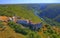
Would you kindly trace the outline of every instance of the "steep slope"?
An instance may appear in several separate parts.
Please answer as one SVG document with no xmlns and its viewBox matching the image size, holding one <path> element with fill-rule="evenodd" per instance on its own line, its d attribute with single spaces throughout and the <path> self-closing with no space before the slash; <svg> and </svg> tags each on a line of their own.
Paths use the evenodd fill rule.
<svg viewBox="0 0 60 38">
<path fill-rule="evenodd" d="M 46 6 L 48 7 L 42 10 L 41 11 L 39 15 L 39 16 L 43 18 L 44 17 L 46 17 L 52 19 L 52 20 L 60 15 L 60 10 L 59 12 L 60 8 L 60 4 L 50 4 Z M 54 20 L 58 22 L 60 22 L 58 20 L 60 19 L 58 18 Z"/>
<path fill-rule="evenodd" d="M 34 10 L 39 12 L 38 15 L 43 18 L 45 16 L 51 19 L 53 19 L 59 15 L 60 15 L 60 4 L 47 4 L 41 3 L 43 4 L 30 4 L 26 5 L 28 6 L 28 9 L 34 9 Z M 57 22 L 59 22 L 59 20 L 60 18 L 56 19 Z"/>
<path fill-rule="evenodd" d="M 0 15 L 10 16 L 14 16 L 15 15 L 25 19 L 33 20 L 31 21 L 35 22 L 40 22 L 42 20 L 40 19 L 36 16 L 34 15 L 33 10 L 28 10 L 26 6 L 22 5 L 0 5 Z M 37 20 L 38 21 L 36 21 L 36 20 Z"/>
<path fill-rule="evenodd" d="M 23 29 L 17 25 L 15 25 L 15 23 L 12 22 L 13 24 L 10 23 L 10 25 L 8 25 L 3 23 L 6 28 L 4 30 L 0 31 L 0 38 L 60 38 L 60 32 L 57 32 L 53 30 L 53 28 L 54 26 L 52 27 L 51 25 L 55 25 L 55 24 L 57 25 L 57 24 L 59 24 L 59 23 L 57 23 L 54 21 L 51 20 L 51 19 L 48 18 L 45 18 L 46 20 L 42 20 L 43 19 L 38 17 L 38 15 L 35 14 L 34 16 L 34 13 L 33 14 L 34 10 L 32 9 L 31 10 L 24 5 L 0 5 L 0 14 L 1 16 L 13 16 L 15 15 L 21 17 L 21 19 L 27 19 L 33 21 L 34 23 L 42 22 L 43 24 L 42 25 L 44 26 L 39 31 L 34 31 L 29 29 L 29 28 L 25 28 Z M 24 35 L 26 31 L 28 34 L 27 35 Z M 46 24 L 48 27 L 45 26 Z M 19 33 L 15 32 L 18 31 Z M 57 31 L 57 28 L 56 28 Z M 38 6 L 40 6 L 38 5 Z M 52 23 L 52 22 L 54 22 Z M 15 30 L 17 30 L 15 31 Z M 22 34 L 22 33 L 24 33 Z M 42 36 L 40 37 L 40 36 Z M 47 36 L 49 36 L 47 37 Z M 42 5 L 43 6 L 43 5 Z M 53 5 L 54 6 L 54 5 Z M 34 7 L 35 8 L 35 7 Z M 43 7 L 44 8 L 44 7 Z M 40 12 L 40 11 L 39 11 Z M 3 26 L 3 25 L 2 25 Z M 59 28 L 60 29 L 60 28 Z M 58 30 L 59 31 L 59 30 Z"/>
<path fill-rule="evenodd" d="M 21 34 L 18 34 L 11 28 L 7 24 L 8 23 L 2 22 L 4 25 L 2 25 L 4 27 L 6 28 L 3 30 L 0 28 L 0 38 L 25 38 L 25 36 Z M 1 25 L 0 26 L 1 26 Z"/>
<path fill-rule="evenodd" d="M 52 19 L 59 22 L 60 22 L 60 15 L 59 15 L 54 18 Z"/>
<path fill-rule="evenodd" d="M 15 15 L 21 18 L 21 19 L 27 19 L 33 21 L 35 23 L 41 22 L 41 19 L 34 15 L 33 10 L 29 10 L 24 6 L 23 5 L 0 5 L 0 16 L 10 16 L 10 17 Z M 31 37 L 32 38 L 32 37 L 38 38 L 36 36 L 35 32 L 32 31 L 30 29 L 29 30 L 26 30 L 27 31 L 29 32 L 29 34 L 26 36 L 20 33 L 16 33 L 13 28 L 10 27 L 9 25 L 6 24 L 4 25 L 6 28 L 4 30 L 0 32 L 0 38 L 26 38 L 26 37 L 29 37 L 30 38 Z M 23 32 L 25 32 L 25 29 L 21 29 Z M 34 34 L 33 36 L 30 35 Z M 30 33 L 30 31 L 32 32 Z M 2 25 L 3 26 L 3 25 Z M 13 26 L 13 25 L 12 25 Z M 17 28 L 18 29 L 18 28 Z M 19 29 L 20 30 L 20 29 Z M 33 32 L 33 33 L 32 33 Z"/>
</svg>

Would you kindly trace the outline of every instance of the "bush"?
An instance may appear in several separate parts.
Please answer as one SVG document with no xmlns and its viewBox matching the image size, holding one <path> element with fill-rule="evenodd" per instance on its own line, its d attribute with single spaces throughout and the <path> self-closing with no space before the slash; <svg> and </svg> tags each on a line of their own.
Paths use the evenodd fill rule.
<svg viewBox="0 0 60 38">
<path fill-rule="evenodd" d="M 28 38 L 41 38 L 37 33 L 33 32 L 31 32 L 28 36 Z"/>
<path fill-rule="evenodd" d="M 20 33 L 24 35 L 25 35 L 29 34 L 23 29 L 15 29 L 15 32 Z"/>
<path fill-rule="evenodd" d="M 27 35 L 28 33 L 26 29 L 25 31 L 22 27 L 21 29 L 21 26 L 15 23 L 10 21 L 8 24 L 11 28 L 13 28 L 15 32 L 20 33 L 24 35 Z"/>
<path fill-rule="evenodd" d="M 53 34 L 49 37 L 53 38 L 57 38 L 58 36 L 55 34 Z"/>
</svg>

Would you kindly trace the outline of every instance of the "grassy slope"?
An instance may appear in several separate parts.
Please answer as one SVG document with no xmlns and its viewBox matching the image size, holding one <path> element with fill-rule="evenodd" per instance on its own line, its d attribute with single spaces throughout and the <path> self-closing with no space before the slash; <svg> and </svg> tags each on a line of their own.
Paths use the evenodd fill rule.
<svg viewBox="0 0 60 38">
<path fill-rule="evenodd" d="M 32 20 L 34 22 L 40 22 L 41 21 L 38 17 L 33 14 L 33 10 L 29 10 L 25 7 L 22 5 L 0 5 L 0 15 L 2 11 L 2 13 L 6 13 L 2 15 L 13 16 L 15 13 L 18 17 L 19 16 L 26 19 Z"/>
<path fill-rule="evenodd" d="M 6 28 L 3 31 L 0 30 L 0 38 L 20 38 L 21 37 L 21 38 L 25 38 L 25 36 L 21 34 L 17 34 L 17 33 L 15 33 L 15 31 L 11 28 L 5 22 L 2 22 Z M 0 29 L 1 29 L 1 28 Z"/>
<path fill-rule="evenodd" d="M 33 10 L 29 10 L 25 7 L 24 7 L 21 5 L 0 5 L 0 15 L 13 16 L 15 13 L 17 17 L 18 16 L 25 19 L 28 19 L 36 23 L 36 22 L 40 22 L 41 21 L 40 18 L 39 18 L 33 14 Z M 5 25 L 6 27 L 6 29 L 0 32 L 0 38 L 10 38 L 8 37 L 15 38 L 25 38 L 25 36 L 24 35 L 15 33 L 15 31 L 7 25 Z"/>
<path fill-rule="evenodd" d="M 33 14 L 33 10 L 28 10 L 25 6 L 21 5 L 0 5 L 0 15 L 13 16 L 15 13 L 17 17 L 18 16 L 19 16 L 25 19 L 29 19 L 33 21 L 34 22 L 40 22 L 42 20 Z M 6 29 L 4 31 L 0 32 L 0 38 L 5 38 L 6 37 L 7 38 L 13 36 L 11 37 L 20 38 L 25 38 L 25 36 L 24 35 L 15 33 L 15 31 L 7 25 L 6 24 Z M 43 38 L 47 38 L 47 35 L 43 33 L 43 28 L 42 30 L 41 28 L 42 31 L 39 31 L 38 34 Z M 45 24 L 45 21 L 42 22 Z M 48 33 L 47 32 L 47 34 L 48 34 Z M 59 38 L 59 37 L 58 36 L 58 38 Z"/>
</svg>

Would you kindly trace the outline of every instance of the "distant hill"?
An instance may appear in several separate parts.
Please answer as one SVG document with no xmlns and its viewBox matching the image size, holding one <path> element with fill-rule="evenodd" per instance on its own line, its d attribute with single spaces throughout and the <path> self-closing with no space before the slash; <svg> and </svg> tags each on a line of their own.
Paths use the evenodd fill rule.
<svg viewBox="0 0 60 38">
<path fill-rule="evenodd" d="M 43 18 L 43 17 L 47 17 L 51 19 L 52 19 L 56 18 L 55 20 L 55 21 L 60 22 L 59 18 L 57 18 L 56 17 L 60 15 L 60 4 L 46 4 L 42 3 L 44 4 L 33 4 L 27 5 L 29 9 L 34 9 L 39 12 L 38 15 Z"/>
</svg>

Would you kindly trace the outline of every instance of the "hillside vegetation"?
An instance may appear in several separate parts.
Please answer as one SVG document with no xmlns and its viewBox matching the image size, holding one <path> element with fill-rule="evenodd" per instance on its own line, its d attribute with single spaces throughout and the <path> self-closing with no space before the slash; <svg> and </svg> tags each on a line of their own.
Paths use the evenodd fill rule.
<svg viewBox="0 0 60 38">
<path fill-rule="evenodd" d="M 27 5 L 0 5 L 0 16 L 6 16 L 11 17 L 15 15 L 16 16 L 20 17 L 22 19 L 26 19 L 30 20 L 35 23 L 42 22 L 42 29 L 41 27 L 38 31 L 34 31 L 26 27 L 22 27 L 24 26 L 20 24 L 18 24 L 12 21 L 6 22 L 1 22 L 0 20 L 0 38 L 60 38 L 60 29 L 59 31 L 60 28 L 59 28 L 55 26 L 51 26 L 54 24 L 48 24 L 53 21 L 50 20 L 49 18 L 50 22 L 48 20 L 48 23 L 40 18 L 35 15 L 34 15 L 33 11 L 34 13 L 33 9 L 29 9 L 25 6 Z M 54 23 L 55 23 L 55 22 L 54 21 Z"/>
<path fill-rule="evenodd" d="M 33 31 L 30 30 L 30 29 L 27 29 L 27 28 L 21 28 L 22 25 L 15 24 L 14 22 L 10 22 L 5 24 L 5 22 L 3 23 L 3 22 L 1 22 L 3 24 L 1 28 L 2 30 L 0 30 L 1 32 L 0 32 L 0 38 L 39 38 L 40 36 L 38 34 Z M 21 19 L 27 19 L 33 21 L 35 23 L 41 22 L 41 19 L 36 16 L 33 14 L 33 10 L 29 10 L 25 7 L 23 5 L 0 5 L 0 16 L 9 16 L 10 17 L 14 16 L 15 15 L 22 18 Z M 3 28 L 5 26 L 5 29 L 3 30 Z M 1 26 L 1 25 L 0 26 Z M 3 30 L 3 31 L 2 31 Z"/>
<path fill-rule="evenodd" d="M 40 19 L 36 16 L 33 14 L 33 10 L 29 10 L 25 7 L 27 6 L 19 5 L 0 5 L 0 15 L 10 16 L 14 16 L 15 15 L 25 19 L 28 19 L 34 22 L 40 22 L 42 20 Z"/>
</svg>

